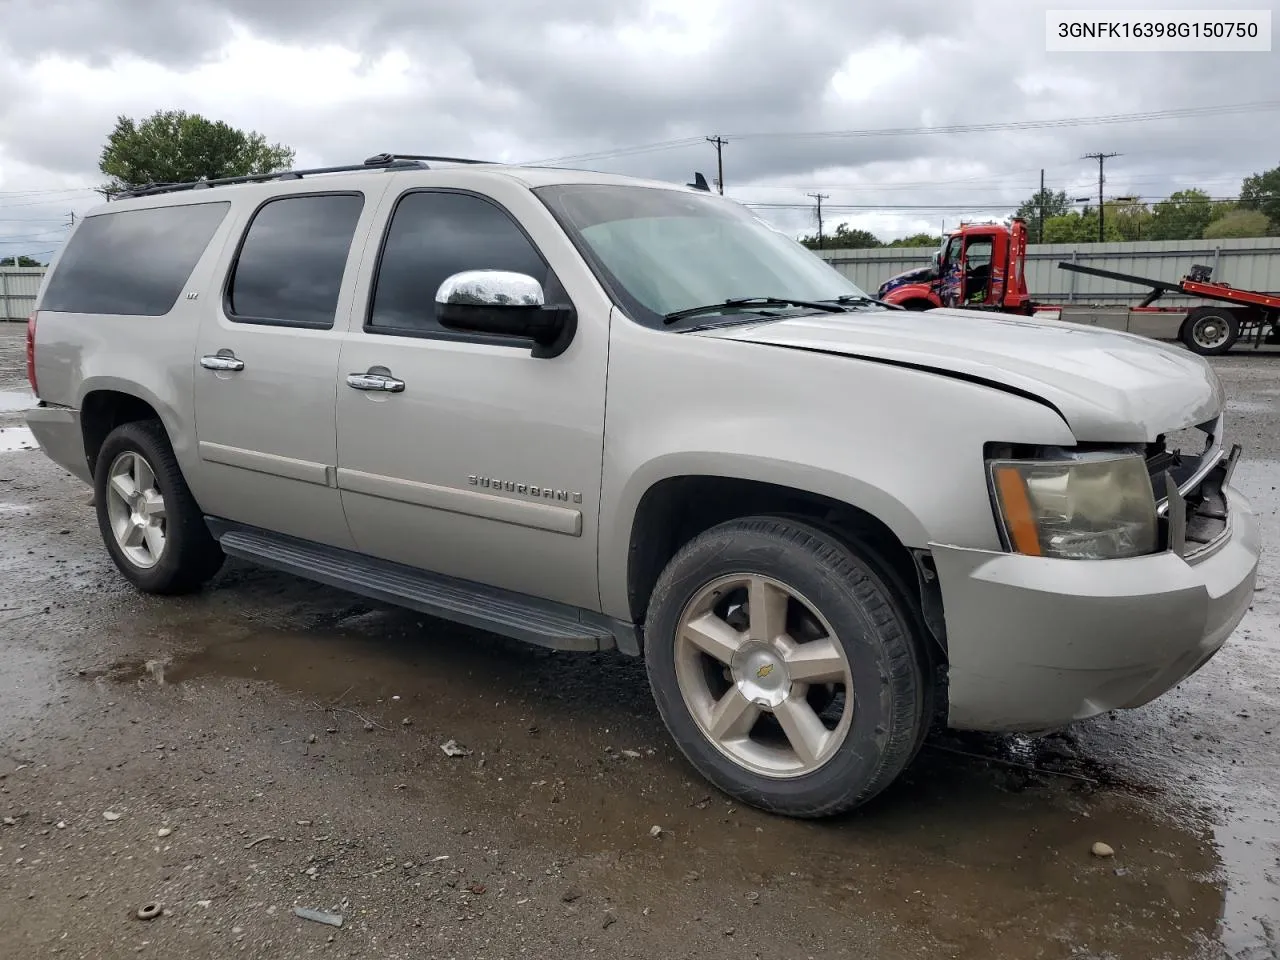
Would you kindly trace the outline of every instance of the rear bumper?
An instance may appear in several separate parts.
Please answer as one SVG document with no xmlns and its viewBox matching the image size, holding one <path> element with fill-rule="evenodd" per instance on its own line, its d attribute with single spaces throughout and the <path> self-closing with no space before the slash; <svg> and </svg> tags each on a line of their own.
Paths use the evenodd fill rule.
<svg viewBox="0 0 1280 960">
<path fill-rule="evenodd" d="M 1138 707 L 1160 696 L 1204 665 L 1223 645 L 1252 603 L 1260 550 L 1258 525 L 1248 501 L 1234 489 L 1226 488 L 1231 528 L 1227 540 L 1209 556 L 1192 563 L 1170 552 L 1147 557 L 1112 561 L 1057 560 L 933 545 L 946 619 L 949 664 L 949 725 L 962 729 L 1001 731 L 1044 731 L 1114 709 Z"/>
<path fill-rule="evenodd" d="M 43 452 L 52 460 L 86 483 L 92 486 L 80 423 L 80 411 L 68 407 L 52 406 L 37 406 L 25 411 L 26 422 Z"/>
</svg>

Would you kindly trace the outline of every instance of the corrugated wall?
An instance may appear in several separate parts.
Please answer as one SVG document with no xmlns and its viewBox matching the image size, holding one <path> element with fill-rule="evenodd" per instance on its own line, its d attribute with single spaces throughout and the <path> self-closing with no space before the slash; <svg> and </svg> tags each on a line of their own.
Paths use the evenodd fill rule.
<svg viewBox="0 0 1280 960">
<path fill-rule="evenodd" d="M 44 267 L 24 267 L 0 266 L 0 321 L 11 320 L 26 320 L 31 313 L 36 295 L 45 272 Z"/>
<path fill-rule="evenodd" d="M 1059 261 L 1072 261 L 1087 266 L 1177 283 L 1195 263 L 1213 267 L 1212 278 L 1240 288 L 1280 294 L 1280 238 L 1210 240 L 1197 240 L 1091 244 L 1048 244 L 1028 246 L 1027 280 L 1030 293 L 1037 300 L 1055 303 L 1108 304 L 1136 304 L 1147 294 L 1147 289 L 1103 278 L 1089 277 L 1059 268 Z M 935 248 L 883 249 L 820 251 L 821 255 L 865 291 L 873 293 L 889 276 L 930 263 Z M 1179 295 L 1167 295 L 1158 303 L 1173 306 L 1194 301 Z"/>
</svg>

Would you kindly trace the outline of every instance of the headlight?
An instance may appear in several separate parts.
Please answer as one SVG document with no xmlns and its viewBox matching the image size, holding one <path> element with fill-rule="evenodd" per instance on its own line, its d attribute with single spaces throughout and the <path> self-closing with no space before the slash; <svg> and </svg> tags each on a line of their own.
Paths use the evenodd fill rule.
<svg viewBox="0 0 1280 960">
<path fill-rule="evenodd" d="M 988 462 L 997 512 L 1011 548 L 1022 554 L 1068 559 L 1114 559 L 1154 553 L 1158 542 L 1158 526 L 1154 494 L 1144 458 L 1136 455 L 1096 454 L 1061 460 L 994 460 Z"/>
</svg>

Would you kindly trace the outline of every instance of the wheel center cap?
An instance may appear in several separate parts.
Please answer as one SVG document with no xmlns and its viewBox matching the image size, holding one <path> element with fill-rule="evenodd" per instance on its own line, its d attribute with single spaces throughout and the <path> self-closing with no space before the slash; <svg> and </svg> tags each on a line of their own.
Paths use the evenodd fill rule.
<svg viewBox="0 0 1280 960">
<path fill-rule="evenodd" d="M 770 645 L 757 642 L 749 642 L 741 647 L 734 656 L 731 666 L 731 672 L 735 685 L 746 698 L 759 706 L 776 707 L 786 699 L 790 692 L 791 680 L 785 663 L 777 651 Z"/>
</svg>

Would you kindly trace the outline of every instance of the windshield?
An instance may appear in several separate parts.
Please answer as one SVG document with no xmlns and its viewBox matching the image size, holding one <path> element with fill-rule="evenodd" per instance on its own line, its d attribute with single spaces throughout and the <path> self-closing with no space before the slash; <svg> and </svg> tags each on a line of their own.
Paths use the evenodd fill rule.
<svg viewBox="0 0 1280 960">
<path fill-rule="evenodd" d="M 739 204 L 714 195 L 691 194 L 680 190 L 605 184 L 569 184 L 539 188 L 535 191 L 564 227 L 608 289 L 633 318 L 650 326 L 661 326 L 663 318 L 675 312 L 737 298 L 766 297 L 819 301 L 868 296 L 841 273 L 796 241 L 770 227 Z M 769 306 L 757 308 L 768 312 L 803 308 Z"/>
</svg>

